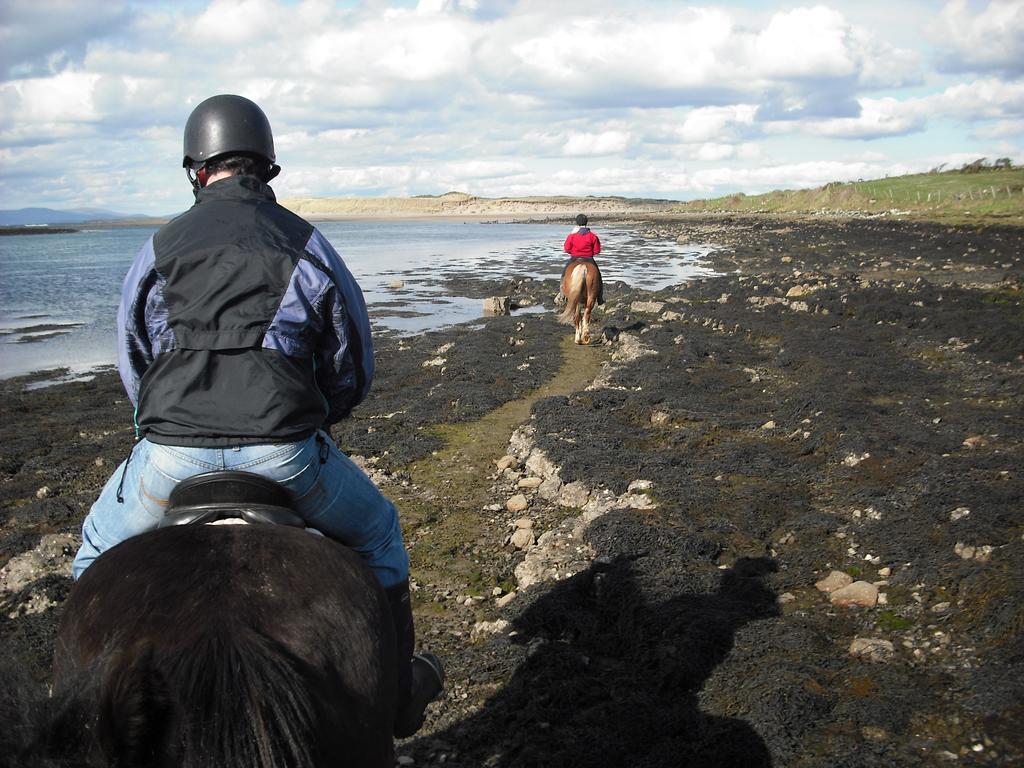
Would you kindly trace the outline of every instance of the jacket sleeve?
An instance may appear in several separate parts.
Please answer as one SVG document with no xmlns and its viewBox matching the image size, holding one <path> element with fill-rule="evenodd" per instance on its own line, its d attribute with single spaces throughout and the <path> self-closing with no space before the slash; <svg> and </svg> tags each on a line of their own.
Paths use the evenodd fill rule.
<svg viewBox="0 0 1024 768">
<path fill-rule="evenodd" d="M 313 352 L 316 369 L 317 385 L 327 401 L 329 409 L 327 423 L 332 424 L 346 417 L 353 408 L 365 399 L 371 387 L 374 374 L 374 354 L 369 317 L 361 289 L 340 256 L 318 230 L 314 230 L 306 250 L 323 264 L 330 274 L 331 286 L 324 294 L 320 308 L 322 324 L 321 340 Z"/>
<path fill-rule="evenodd" d="M 571 242 L 575 234 L 571 233 L 567 237 L 564 244 L 563 249 L 565 253 L 571 253 Z"/>
<path fill-rule="evenodd" d="M 137 254 L 124 280 L 117 318 L 118 368 L 126 392 L 133 405 L 137 405 L 140 380 L 153 361 L 154 357 L 151 341 L 150 330 L 147 325 L 147 306 L 150 302 L 150 294 L 156 282 L 155 257 L 152 236 Z"/>
<path fill-rule="evenodd" d="M 595 256 L 601 252 L 601 244 L 599 239 L 597 235 L 592 233 L 593 241 L 593 252 Z"/>
</svg>

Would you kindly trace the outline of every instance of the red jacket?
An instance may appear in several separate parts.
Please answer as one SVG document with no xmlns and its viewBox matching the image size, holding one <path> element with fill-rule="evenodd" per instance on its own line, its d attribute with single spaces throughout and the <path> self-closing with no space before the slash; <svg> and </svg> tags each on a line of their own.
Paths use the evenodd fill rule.
<svg viewBox="0 0 1024 768">
<path fill-rule="evenodd" d="M 577 231 L 569 234 L 564 245 L 564 251 L 574 258 L 591 258 L 601 252 L 601 246 L 599 238 L 587 227 L 582 227 Z"/>
</svg>

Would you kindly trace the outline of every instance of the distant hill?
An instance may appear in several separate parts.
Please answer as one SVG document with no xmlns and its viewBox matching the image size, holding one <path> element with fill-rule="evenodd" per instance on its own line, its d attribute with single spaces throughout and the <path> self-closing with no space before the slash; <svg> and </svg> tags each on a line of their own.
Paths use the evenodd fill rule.
<svg viewBox="0 0 1024 768">
<path fill-rule="evenodd" d="M 569 196 L 486 198 L 458 192 L 450 192 L 439 196 L 360 198 L 349 197 L 327 198 L 298 198 L 281 200 L 282 205 L 303 216 L 313 219 L 329 219 L 333 217 L 372 217 L 393 218 L 430 216 L 475 217 L 574 216 L 578 213 L 595 214 L 626 214 L 667 212 L 681 203 L 671 200 L 629 198 L 609 196 L 601 197 L 573 197 Z"/>
<path fill-rule="evenodd" d="M 69 224 L 76 224 L 95 221 L 111 221 L 123 219 L 139 219 L 147 217 L 100 209 L 84 209 L 62 210 L 46 208 L 23 208 L 12 210 L 0 210 L 0 226 L 52 225 Z"/>
<path fill-rule="evenodd" d="M 987 166 L 978 161 L 959 169 L 851 182 L 833 182 L 813 189 L 779 190 L 757 195 L 733 194 L 717 198 L 688 201 L 677 206 L 678 211 L 688 213 L 745 213 L 783 215 L 868 216 L 898 216 L 926 220 L 958 222 L 1002 221 L 1019 225 L 1024 219 L 1024 168 Z"/>
</svg>

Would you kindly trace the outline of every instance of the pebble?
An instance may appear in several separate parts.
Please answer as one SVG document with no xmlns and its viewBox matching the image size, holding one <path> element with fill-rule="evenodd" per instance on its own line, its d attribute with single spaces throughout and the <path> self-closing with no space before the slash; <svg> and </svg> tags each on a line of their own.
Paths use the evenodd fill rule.
<svg viewBox="0 0 1024 768">
<path fill-rule="evenodd" d="M 967 516 L 971 513 L 969 508 L 965 507 L 958 507 L 950 512 L 950 521 L 956 521 L 961 519 Z"/>
<path fill-rule="evenodd" d="M 527 517 L 523 517 L 515 520 L 512 526 L 517 529 L 532 529 L 534 524 L 533 520 Z"/>
<path fill-rule="evenodd" d="M 517 592 L 513 591 L 506 594 L 499 598 L 495 602 L 497 607 L 501 608 L 506 606 L 512 602 L 517 596 Z"/>
<path fill-rule="evenodd" d="M 516 485 L 520 488 L 533 490 L 537 488 L 544 482 L 542 478 L 534 476 L 520 479 Z"/>
<path fill-rule="evenodd" d="M 409 766 L 415 764 L 415 760 L 412 756 L 403 755 L 402 756 L 398 756 L 396 761 L 398 766 Z"/>
<path fill-rule="evenodd" d="M 513 455 L 505 455 L 496 461 L 497 470 L 502 471 L 515 465 L 517 460 Z"/>
<path fill-rule="evenodd" d="M 877 602 L 878 596 L 878 588 L 869 582 L 857 581 L 849 585 L 836 590 L 830 593 L 829 598 L 833 605 L 850 606 L 873 607 Z"/>
<path fill-rule="evenodd" d="M 502 619 L 498 619 L 493 621 L 486 621 L 478 622 L 473 626 L 472 634 L 476 635 L 489 634 L 496 634 L 504 632 L 511 626 L 509 621 Z"/>
<path fill-rule="evenodd" d="M 506 501 L 506 509 L 511 512 L 520 512 L 528 508 L 528 502 L 524 494 L 516 494 Z"/>
<path fill-rule="evenodd" d="M 37 490 L 35 495 L 37 499 L 42 499 L 46 498 L 50 495 L 51 491 L 48 486 L 43 486 Z"/>
<path fill-rule="evenodd" d="M 818 581 L 815 585 L 818 590 L 829 594 L 849 585 L 853 583 L 853 578 L 848 574 L 844 572 L 834 570 L 826 577 Z"/>
<path fill-rule="evenodd" d="M 851 656 L 875 662 L 886 662 L 892 660 L 894 653 L 894 646 L 892 642 L 884 639 L 876 638 L 855 638 L 848 649 Z"/>
<path fill-rule="evenodd" d="M 512 535 L 510 539 L 511 544 L 518 549 L 525 549 L 533 545 L 536 540 L 532 530 L 530 529 L 517 529 Z"/>
<path fill-rule="evenodd" d="M 776 423 L 774 420 L 770 420 L 761 425 L 761 429 L 766 430 L 776 429 Z"/>
<path fill-rule="evenodd" d="M 650 417 L 650 422 L 654 425 L 662 425 L 668 423 L 670 419 L 670 414 L 664 411 L 654 411 Z"/>
</svg>

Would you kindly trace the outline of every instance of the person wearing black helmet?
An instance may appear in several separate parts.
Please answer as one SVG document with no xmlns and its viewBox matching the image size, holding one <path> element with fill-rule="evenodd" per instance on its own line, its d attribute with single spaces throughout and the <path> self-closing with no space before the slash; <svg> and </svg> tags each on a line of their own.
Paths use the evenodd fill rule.
<svg viewBox="0 0 1024 768">
<path fill-rule="evenodd" d="M 432 654 L 414 654 L 414 629 L 409 594 L 409 564 L 395 507 L 332 441 L 328 429 L 367 396 L 375 370 L 369 319 L 361 289 L 334 248 L 313 225 L 279 205 L 268 183 L 279 174 L 270 122 L 257 104 L 238 95 L 217 95 L 197 105 L 186 122 L 182 163 L 195 193 L 195 205 L 157 231 L 138 253 L 125 278 L 117 321 L 120 375 L 135 409 L 136 445 L 107 483 L 83 523 L 83 542 L 71 569 L 76 580 L 97 556 L 125 539 L 156 527 L 173 486 L 188 477 L 219 468 L 254 472 L 284 484 L 306 523 L 358 552 L 383 584 L 394 620 L 399 653 L 400 707 L 394 730 L 397 737 L 411 736 L 423 723 L 425 706 L 440 695 L 444 681 L 442 666 Z"/>
</svg>

